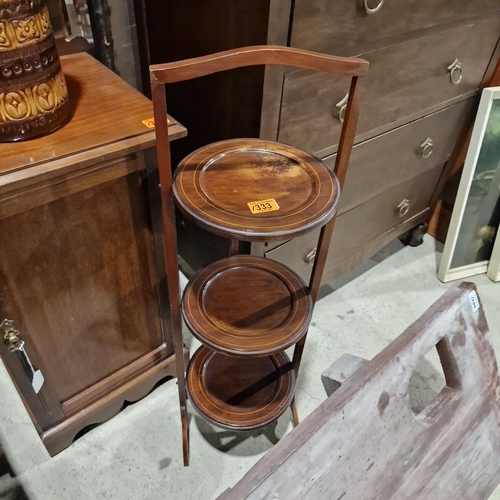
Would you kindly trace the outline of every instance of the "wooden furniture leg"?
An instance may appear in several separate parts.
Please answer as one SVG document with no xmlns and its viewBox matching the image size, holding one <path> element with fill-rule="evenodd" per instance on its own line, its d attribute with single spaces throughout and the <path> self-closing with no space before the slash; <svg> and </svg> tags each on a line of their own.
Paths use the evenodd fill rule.
<svg viewBox="0 0 500 500">
<path fill-rule="evenodd" d="M 165 88 L 160 85 L 152 85 L 152 95 L 157 141 L 157 156 L 162 200 L 161 209 L 162 213 L 165 259 L 171 312 L 172 334 L 176 359 L 176 366 L 182 429 L 183 459 L 185 467 L 189 465 L 189 451 L 188 428 L 187 407 L 183 356 L 182 323 L 180 308 L 180 296 L 179 273 L 177 262 L 177 247 L 175 223 L 175 212 L 172 195 L 172 184 L 170 156 L 170 149 L 168 141 L 168 125 L 166 119 L 167 114 Z"/>
<path fill-rule="evenodd" d="M 293 422 L 294 427 L 296 427 L 300 424 L 296 406 L 295 397 L 294 397 L 291 404 L 291 407 Z"/>
</svg>

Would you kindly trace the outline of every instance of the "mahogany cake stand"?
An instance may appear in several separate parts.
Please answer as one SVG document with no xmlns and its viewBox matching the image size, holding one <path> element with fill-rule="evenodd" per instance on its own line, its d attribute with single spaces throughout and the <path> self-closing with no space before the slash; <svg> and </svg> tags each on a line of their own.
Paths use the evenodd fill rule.
<svg viewBox="0 0 500 500">
<path fill-rule="evenodd" d="M 194 58 L 150 66 L 151 91 L 153 103 L 166 270 L 170 307 L 170 320 L 178 381 L 184 465 L 189 463 L 187 396 L 202 415 L 217 425 L 232 429 L 254 429 L 275 420 L 290 406 L 295 426 L 299 423 L 293 395 L 314 303 L 317 296 L 334 228 L 340 190 L 343 185 L 354 140 L 362 93 L 369 63 L 362 59 L 341 57 L 274 45 L 263 45 L 238 48 Z M 166 86 L 219 72 L 257 65 L 278 65 L 328 73 L 350 79 L 348 99 L 337 115 L 342 124 L 333 174 L 318 158 L 296 148 L 263 139 L 232 139 L 207 145 L 193 152 L 180 163 L 173 176 L 168 137 Z M 187 286 L 181 303 L 178 269 L 176 221 L 174 202 L 186 217 L 205 230 L 229 239 L 229 257 L 213 263 L 196 273 Z M 310 280 L 307 286 L 294 272 L 282 264 L 256 256 L 238 255 L 239 241 L 260 242 L 292 239 L 321 226 Z M 195 337 L 202 342 L 185 371 L 183 361 L 182 316 Z M 274 118 L 270 112 L 270 121 L 262 123 L 261 135 L 275 137 Z M 283 351 L 293 345 L 293 358 L 291 362 Z"/>
<path fill-rule="evenodd" d="M 254 429 L 274 421 L 288 408 L 293 398 L 295 379 L 292 363 L 283 351 L 297 343 L 307 332 L 312 315 L 313 303 L 309 289 L 302 279 L 288 267 L 266 258 L 248 255 L 234 255 L 209 264 L 196 273 L 186 287 L 182 302 L 182 313 L 189 330 L 204 345 L 195 352 L 187 370 L 187 388 L 190 399 L 199 412 L 212 422 L 225 428 Z M 340 191 L 336 177 L 322 162 L 306 152 L 279 143 L 254 139 L 234 139 L 211 144 L 196 151 L 182 161 L 175 172 L 173 191 L 177 205 L 184 214 L 204 229 L 233 240 L 261 241 L 294 238 L 328 222 L 335 214 Z"/>
</svg>

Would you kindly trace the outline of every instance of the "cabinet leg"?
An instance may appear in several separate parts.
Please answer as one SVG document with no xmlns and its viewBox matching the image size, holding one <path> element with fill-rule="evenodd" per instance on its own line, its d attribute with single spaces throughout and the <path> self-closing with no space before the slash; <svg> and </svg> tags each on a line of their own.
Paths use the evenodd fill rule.
<svg viewBox="0 0 500 500">
<path fill-rule="evenodd" d="M 423 239 L 425 235 L 428 231 L 428 223 L 423 223 L 410 230 L 407 234 L 402 240 L 404 244 L 409 246 L 416 247 L 423 243 Z"/>
<path fill-rule="evenodd" d="M 296 407 L 295 398 L 293 398 L 291 405 L 292 416 L 293 418 L 293 423 L 294 427 L 297 427 L 299 424 L 299 420 L 297 411 Z"/>
</svg>

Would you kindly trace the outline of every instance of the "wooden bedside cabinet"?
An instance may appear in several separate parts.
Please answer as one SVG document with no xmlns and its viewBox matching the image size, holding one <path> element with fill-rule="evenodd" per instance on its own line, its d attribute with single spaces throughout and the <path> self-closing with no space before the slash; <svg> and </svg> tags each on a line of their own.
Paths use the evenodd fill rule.
<svg viewBox="0 0 500 500">
<path fill-rule="evenodd" d="M 80 430 L 90 424 L 104 421 L 118 412 L 125 401 L 134 401 L 146 395 L 160 379 L 175 374 L 167 292 L 163 287 L 165 274 L 160 223 L 159 192 L 154 147 L 156 134 L 143 121 L 153 117 L 151 102 L 86 53 L 61 57 L 73 109 L 73 118 L 65 127 L 48 136 L 20 143 L 0 144 L 0 290 L 1 356 L 49 453 L 53 455 L 68 446 Z M 170 139 L 186 136 L 186 129 L 170 118 Z M 45 382 L 37 394 L 36 379 L 32 383 L 32 372 L 40 370 Z"/>
</svg>

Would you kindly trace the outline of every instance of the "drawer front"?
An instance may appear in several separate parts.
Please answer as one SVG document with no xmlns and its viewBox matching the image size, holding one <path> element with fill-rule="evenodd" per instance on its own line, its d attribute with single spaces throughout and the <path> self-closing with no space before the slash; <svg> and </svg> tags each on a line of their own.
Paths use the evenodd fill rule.
<svg viewBox="0 0 500 500">
<path fill-rule="evenodd" d="M 339 214 L 346 212 L 391 188 L 411 179 L 446 162 L 451 155 L 461 129 L 475 108 L 477 100 L 469 99 L 438 112 L 355 146 L 352 152 L 346 179 L 340 202 Z M 323 159 L 332 170 L 335 164 L 336 154 Z"/>
<path fill-rule="evenodd" d="M 442 170 L 443 164 L 413 179 L 393 188 L 365 203 L 341 215 L 337 219 L 332 241 L 325 269 L 325 276 L 329 275 L 328 269 L 334 267 L 336 262 L 348 256 L 372 240 L 410 219 L 423 211 L 427 208 Z M 307 262 L 307 256 L 316 247 L 319 231 L 317 230 L 312 233 L 294 239 L 266 253 L 265 256 L 281 262 L 295 270 L 303 278 L 308 281 L 313 266 Z M 409 200 L 408 210 L 404 209 L 402 204 L 403 200 Z"/>
<path fill-rule="evenodd" d="M 362 99 L 357 134 L 365 139 L 383 131 L 383 127 L 402 125 L 422 115 L 427 110 L 475 91 L 479 85 L 489 62 L 500 33 L 500 16 L 489 19 L 361 55 L 371 62 L 367 82 L 367 89 Z M 349 80 L 323 73 L 313 73 L 301 70 L 285 76 L 278 140 L 299 147 L 323 157 L 334 151 L 339 139 L 341 127 L 338 104 L 348 92 Z M 459 84 L 453 84 L 448 68 L 457 58 L 462 65 L 462 78 Z M 458 78 L 460 70 L 454 70 L 453 77 Z"/>
<path fill-rule="evenodd" d="M 367 0 L 368 9 L 375 8 L 383 2 L 379 11 L 372 15 L 366 15 L 364 0 L 295 0 L 291 41 L 291 46 L 325 53 L 338 54 L 342 49 L 402 35 L 441 24 L 453 22 L 500 9 L 500 0 Z"/>
</svg>

